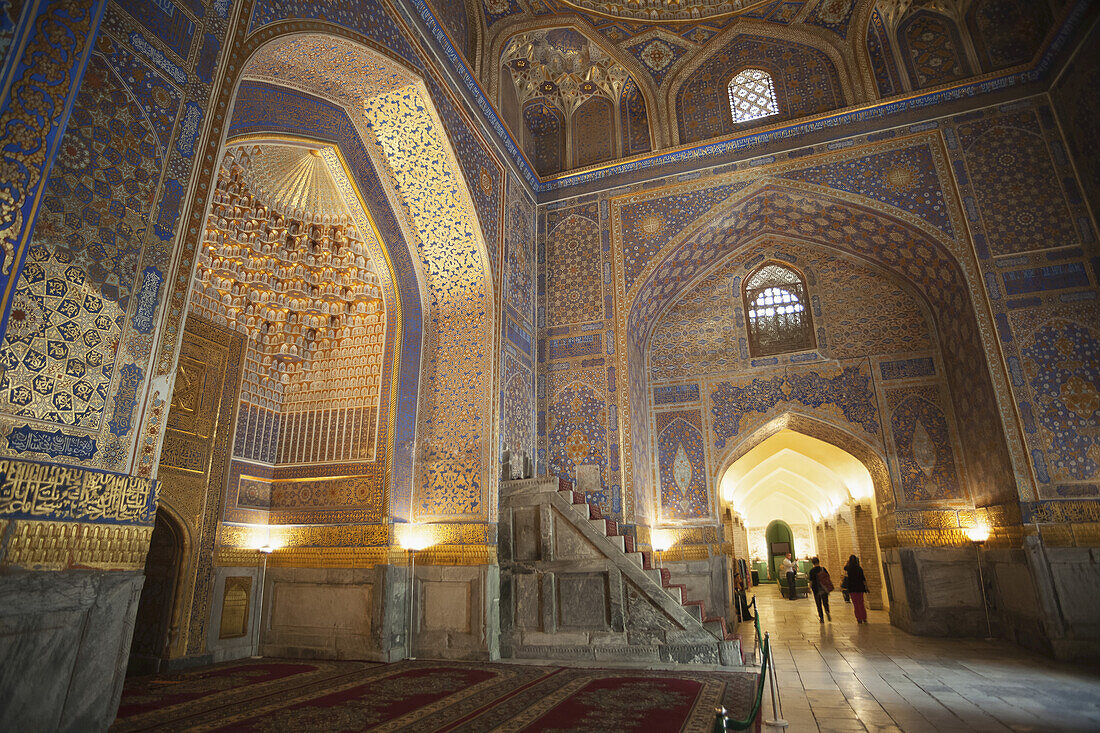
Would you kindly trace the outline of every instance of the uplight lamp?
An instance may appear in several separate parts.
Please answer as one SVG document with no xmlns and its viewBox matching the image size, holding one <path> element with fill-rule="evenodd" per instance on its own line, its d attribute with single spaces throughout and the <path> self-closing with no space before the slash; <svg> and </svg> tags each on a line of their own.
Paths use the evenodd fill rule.
<svg viewBox="0 0 1100 733">
<path fill-rule="evenodd" d="M 397 525 L 396 532 L 398 542 L 403 549 L 415 552 L 421 551 L 436 544 L 431 529 L 427 525 L 411 524 Z"/>
<path fill-rule="evenodd" d="M 654 550 L 658 552 L 666 552 L 674 543 L 674 539 L 671 532 L 667 530 L 654 530 L 651 535 L 651 544 Z"/>
<path fill-rule="evenodd" d="M 990 535 L 989 528 L 983 525 L 976 525 L 965 529 L 965 533 L 972 542 L 979 544 L 987 541 Z"/>
</svg>

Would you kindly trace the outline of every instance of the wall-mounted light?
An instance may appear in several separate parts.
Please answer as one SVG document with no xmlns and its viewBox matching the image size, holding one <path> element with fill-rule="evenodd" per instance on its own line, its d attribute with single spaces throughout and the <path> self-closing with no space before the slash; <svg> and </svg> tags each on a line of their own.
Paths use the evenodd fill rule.
<svg viewBox="0 0 1100 733">
<path fill-rule="evenodd" d="M 403 549 L 413 552 L 421 551 L 436 544 L 434 533 L 430 525 L 407 523 L 396 525 L 395 532 L 398 543 Z"/>
<path fill-rule="evenodd" d="M 975 525 L 965 529 L 965 532 L 970 541 L 976 544 L 981 544 L 987 541 L 990 535 L 990 531 L 988 527 L 984 525 Z"/>
<path fill-rule="evenodd" d="M 659 529 L 651 531 L 651 545 L 657 556 L 658 562 L 658 567 L 660 567 L 663 553 L 667 552 L 676 542 L 675 534 L 668 530 Z"/>
</svg>

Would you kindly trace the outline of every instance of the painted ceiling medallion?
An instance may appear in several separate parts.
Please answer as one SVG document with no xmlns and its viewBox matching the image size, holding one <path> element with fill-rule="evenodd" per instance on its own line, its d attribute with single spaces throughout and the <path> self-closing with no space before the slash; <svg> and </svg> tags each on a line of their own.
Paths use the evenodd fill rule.
<svg viewBox="0 0 1100 733">
<path fill-rule="evenodd" d="M 641 52 L 641 57 L 645 64 L 653 71 L 660 71 L 667 67 L 674 57 L 672 49 L 663 41 L 656 39 L 648 44 Z"/>
<path fill-rule="evenodd" d="M 657 23 L 695 22 L 706 19 L 713 19 L 742 13 L 758 6 L 766 4 L 772 0 L 562 0 L 565 4 L 577 9 L 607 17 L 637 21 L 649 21 Z"/>
<path fill-rule="evenodd" d="M 282 145 L 267 145 L 251 149 L 250 165 L 243 170 L 246 183 L 254 195 L 285 216 L 311 223 L 334 224 L 351 224 L 350 216 L 344 199 L 319 151 L 298 146 Z"/>
</svg>

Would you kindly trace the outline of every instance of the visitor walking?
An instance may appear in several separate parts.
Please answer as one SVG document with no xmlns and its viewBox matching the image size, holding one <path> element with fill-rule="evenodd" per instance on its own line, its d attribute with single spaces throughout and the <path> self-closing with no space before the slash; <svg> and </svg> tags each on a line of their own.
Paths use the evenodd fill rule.
<svg viewBox="0 0 1100 733">
<path fill-rule="evenodd" d="M 781 570 L 785 573 L 788 585 L 788 600 L 796 600 L 796 581 L 797 565 L 792 559 L 792 554 L 788 552 L 782 562 Z"/>
<path fill-rule="evenodd" d="M 833 589 L 833 584 L 827 570 L 821 566 L 819 558 L 815 556 L 811 560 L 812 567 L 808 573 L 810 590 L 813 593 L 819 617 L 819 621 L 823 623 L 826 617 L 831 621 L 831 616 L 829 604 L 829 594 Z"/>
<path fill-rule="evenodd" d="M 867 623 L 867 615 L 864 603 L 864 595 L 868 590 L 864 572 L 859 563 L 857 556 L 851 555 L 845 569 L 847 576 L 847 589 L 852 602 L 857 623 Z"/>
</svg>

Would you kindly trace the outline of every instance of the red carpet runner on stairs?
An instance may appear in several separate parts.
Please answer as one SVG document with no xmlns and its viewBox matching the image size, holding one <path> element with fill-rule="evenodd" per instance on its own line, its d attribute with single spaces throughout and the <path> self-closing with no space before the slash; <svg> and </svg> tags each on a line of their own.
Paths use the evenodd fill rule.
<svg viewBox="0 0 1100 733">
<path fill-rule="evenodd" d="M 447 731 L 470 733 L 490 731 L 613 731 L 626 733 L 710 731 L 716 706 L 721 705 L 735 715 L 749 711 L 756 679 L 755 674 L 739 672 L 656 671 L 589 669 L 486 663 L 411 661 L 387 664 L 356 662 L 310 662 L 282 660 L 248 660 L 185 673 L 128 679 L 113 731 L 159 730 L 244 731 Z"/>
</svg>

